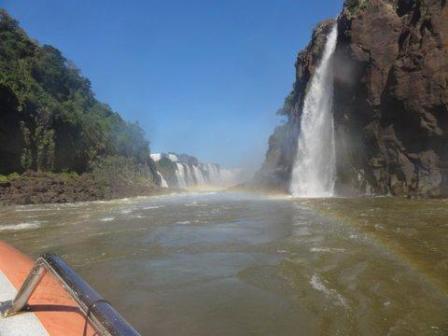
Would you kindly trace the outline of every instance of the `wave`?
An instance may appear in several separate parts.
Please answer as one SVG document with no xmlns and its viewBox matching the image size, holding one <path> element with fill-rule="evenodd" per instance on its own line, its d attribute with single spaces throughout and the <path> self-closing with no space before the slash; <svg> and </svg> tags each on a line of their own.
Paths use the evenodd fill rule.
<svg viewBox="0 0 448 336">
<path fill-rule="evenodd" d="M 41 226 L 41 222 L 36 221 L 34 222 L 26 223 L 28 222 L 16 224 L 2 225 L 0 227 L 0 232 L 16 231 L 27 230 L 39 229 Z"/>
<path fill-rule="evenodd" d="M 327 287 L 325 285 L 318 275 L 314 274 L 311 278 L 310 283 L 313 288 L 318 291 L 323 293 L 329 297 L 330 297 L 336 300 L 336 304 L 344 307 L 348 308 L 347 302 L 346 301 L 344 297 L 335 290 Z"/>
<path fill-rule="evenodd" d="M 210 222 L 203 220 L 196 219 L 194 220 L 190 220 L 178 221 L 174 223 L 180 225 L 199 224 L 207 224 Z"/>
<path fill-rule="evenodd" d="M 144 210 L 157 209 L 163 207 L 161 206 L 155 205 L 153 206 L 148 206 L 141 208 Z"/>
<path fill-rule="evenodd" d="M 18 208 L 20 209 L 15 209 L 16 212 L 36 212 L 47 211 L 51 211 L 55 209 L 47 208 Z"/>
<path fill-rule="evenodd" d="M 192 201 L 194 202 L 185 203 L 184 206 L 189 207 L 197 207 L 206 206 L 207 204 L 196 202 L 198 201 Z"/>
<path fill-rule="evenodd" d="M 189 220 L 185 221 L 179 221 L 174 224 L 177 224 L 182 225 L 186 225 L 191 224 L 191 221 L 187 221 Z"/>
<path fill-rule="evenodd" d="M 279 249 L 275 251 L 278 253 L 281 254 L 286 254 L 289 252 L 286 250 Z"/>
<path fill-rule="evenodd" d="M 311 248 L 310 251 L 313 252 L 333 253 L 338 253 L 345 252 L 346 250 L 342 248 L 328 248 L 324 247 L 322 248 Z"/>
</svg>

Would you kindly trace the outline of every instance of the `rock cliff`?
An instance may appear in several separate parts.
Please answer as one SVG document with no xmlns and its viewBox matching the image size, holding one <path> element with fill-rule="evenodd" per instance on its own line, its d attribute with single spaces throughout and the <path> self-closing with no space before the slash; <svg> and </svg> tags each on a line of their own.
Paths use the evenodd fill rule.
<svg viewBox="0 0 448 336">
<path fill-rule="evenodd" d="M 326 21 L 318 25 L 307 48 L 299 53 L 296 64 L 296 80 L 292 90 L 279 113 L 287 116 L 287 123 L 277 128 L 271 137 L 265 163 L 254 179 L 260 187 L 287 190 L 297 147 L 297 135 L 305 93 L 316 66 L 319 62 L 329 29 L 334 24 L 338 24 L 338 39 L 334 60 L 335 77 L 334 88 L 334 117 L 336 137 L 337 169 L 336 192 L 343 195 L 366 194 L 378 194 L 440 196 L 448 194 L 448 6 L 445 0 L 351 0 L 345 2 L 342 12 L 336 21 Z"/>
</svg>

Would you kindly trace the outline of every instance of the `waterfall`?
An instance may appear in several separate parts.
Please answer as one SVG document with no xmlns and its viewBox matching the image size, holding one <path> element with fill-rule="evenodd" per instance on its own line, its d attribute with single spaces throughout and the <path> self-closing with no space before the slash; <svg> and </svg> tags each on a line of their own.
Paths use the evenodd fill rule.
<svg viewBox="0 0 448 336">
<path fill-rule="evenodd" d="M 209 183 L 212 184 L 217 184 L 219 183 L 221 178 L 220 175 L 217 164 L 210 163 L 206 165 L 206 168 L 208 172 L 209 178 Z"/>
<path fill-rule="evenodd" d="M 163 176 L 158 170 L 157 173 L 161 180 L 161 187 L 163 188 L 167 188 L 169 187 L 167 182 Z"/>
<path fill-rule="evenodd" d="M 186 167 L 186 173 L 187 177 L 186 181 L 188 186 L 194 185 L 196 183 L 194 177 L 194 175 L 191 169 L 190 165 L 186 164 L 185 169 Z"/>
<path fill-rule="evenodd" d="M 221 168 L 219 164 L 213 163 L 203 163 L 197 160 L 197 158 L 184 154 L 177 155 L 174 153 L 152 153 L 151 157 L 154 161 L 158 170 L 157 173 L 160 177 L 161 183 L 161 187 L 170 187 L 182 189 L 186 189 L 190 187 L 198 186 L 221 187 L 225 187 L 237 184 L 243 182 L 241 170 L 237 169 L 227 169 Z"/>
<path fill-rule="evenodd" d="M 333 84 L 334 78 L 332 57 L 336 48 L 337 38 L 337 26 L 335 25 L 328 36 L 321 61 L 313 76 L 305 98 L 300 124 L 297 153 L 293 169 L 290 190 L 292 195 L 298 197 L 333 197 L 335 180 L 336 168 L 333 110 Z"/>
<path fill-rule="evenodd" d="M 185 169 L 182 163 L 176 162 L 177 169 L 176 172 L 176 176 L 178 183 L 178 187 L 183 189 L 187 187 L 187 185 L 185 175 Z"/>
<path fill-rule="evenodd" d="M 198 185 L 202 185 L 206 184 L 206 182 L 201 170 L 198 166 L 194 165 L 192 166 L 195 177 Z"/>
</svg>

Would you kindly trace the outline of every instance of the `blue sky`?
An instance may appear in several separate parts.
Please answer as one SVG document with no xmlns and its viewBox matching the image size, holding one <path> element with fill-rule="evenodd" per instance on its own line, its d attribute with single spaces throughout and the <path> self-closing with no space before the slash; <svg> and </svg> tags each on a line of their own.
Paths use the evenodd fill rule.
<svg viewBox="0 0 448 336">
<path fill-rule="evenodd" d="M 138 121 L 145 131 L 153 152 L 164 151 L 185 152 L 196 156 L 204 161 L 217 162 L 229 167 L 245 166 L 255 168 L 261 164 L 266 150 L 268 137 L 281 120 L 275 113 L 292 87 L 295 73 L 294 64 L 297 52 L 309 42 L 312 29 L 319 20 L 337 16 L 342 6 L 342 0 L 158 0 L 134 0 L 124 1 L 102 0 L 0 0 L 0 6 L 5 8 L 18 20 L 32 38 L 60 49 L 67 58 L 73 61 L 90 80 L 98 99 L 107 103 L 127 120 Z"/>
</svg>

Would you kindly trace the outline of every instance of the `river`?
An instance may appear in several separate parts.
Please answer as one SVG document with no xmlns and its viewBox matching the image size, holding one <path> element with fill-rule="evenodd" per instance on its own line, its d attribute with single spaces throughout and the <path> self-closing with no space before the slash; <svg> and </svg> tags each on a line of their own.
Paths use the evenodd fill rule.
<svg viewBox="0 0 448 336">
<path fill-rule="evenodd" d="M 109 201 L 58 205 L 13 206 L 0 208 L 0 237 L 33 257 L 48 250 L 57 253 L 67 260 L 85 279 L 114 305 L 143 335 L 280 335 L 448 335 L 448 200 L 410 200 L 395 198 L 340 198 L 297 200 L 286 197 L 271 197 L 251 194 L 213 193 L 190 193 Z"/>
</svg>

